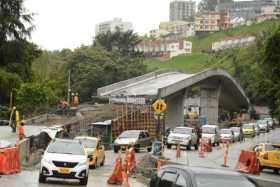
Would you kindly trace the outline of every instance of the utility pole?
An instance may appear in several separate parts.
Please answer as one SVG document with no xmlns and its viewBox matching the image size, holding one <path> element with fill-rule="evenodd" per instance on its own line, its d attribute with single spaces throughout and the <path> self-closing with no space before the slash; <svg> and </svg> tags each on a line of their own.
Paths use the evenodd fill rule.
<svg viewBox="0 0 280 187">
<path fill-rule="evenodd" d="M 68 90 L 67 94 L 68 92 L 67 97 L 67 101 L 70 106 L 71 89 L 71 70 L 69 70 L 68 73 Z"/>
</svg>

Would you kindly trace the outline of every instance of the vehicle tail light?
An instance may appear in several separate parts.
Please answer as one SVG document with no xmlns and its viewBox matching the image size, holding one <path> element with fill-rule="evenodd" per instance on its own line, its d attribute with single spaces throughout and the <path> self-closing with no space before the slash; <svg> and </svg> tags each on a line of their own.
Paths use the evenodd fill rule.
<svg viewBox="0 0 280 187">
<path fill-rule="evenodd" d="M 263 159 L 268 160 L 268 153 L 266 153 L 263 155 Z"/>
</svg>

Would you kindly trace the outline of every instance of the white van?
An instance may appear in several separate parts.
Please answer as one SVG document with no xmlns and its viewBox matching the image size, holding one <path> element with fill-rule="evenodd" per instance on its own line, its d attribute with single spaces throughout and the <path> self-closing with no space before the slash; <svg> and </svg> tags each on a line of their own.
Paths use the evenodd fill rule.
<svg viewBox="0 0 280 187">
<path fill-rule="evenodd" d="M 219 127 L 216 125 L 205 125 L 203 126 L 202 127 L 202 139 L 211 139 L 211 143 L 214 145 L 212 146 L 219 145 L 220 141 L 220 136 Z"/>
</svg>

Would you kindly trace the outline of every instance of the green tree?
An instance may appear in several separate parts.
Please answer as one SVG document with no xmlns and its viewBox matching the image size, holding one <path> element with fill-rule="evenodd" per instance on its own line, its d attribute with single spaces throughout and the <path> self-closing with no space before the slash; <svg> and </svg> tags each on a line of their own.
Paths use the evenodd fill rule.
<svg viewBox="0 0 280 187">
<path fill-rule="evenodd" d="M 234 1 L 232 0 L 203 0 L 199 3 L 198 8 L 200 12 L 203 11 L 215 11 L 216 7 L 218 4 L 219 3 L 229 3 Z"/>
</svg>

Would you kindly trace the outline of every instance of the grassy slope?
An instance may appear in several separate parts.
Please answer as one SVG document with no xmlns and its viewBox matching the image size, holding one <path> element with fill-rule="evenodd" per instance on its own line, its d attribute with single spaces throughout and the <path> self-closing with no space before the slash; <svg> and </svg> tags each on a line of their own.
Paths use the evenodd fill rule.
<svg viewBox="0 0 280 187">
<path fill-rule="evenodd" d="M 280 25 L 280 21 L 269 21 L 265 22 L 258 24 L 254 24 L 250 26 L 243 26 L 225 31 L 215 33 L 203 36 L 195 36 L 188 39 L 193 42 L 193 50 L 194 52 L 190 55 L 184 55 L 175 57 L 166 62 L 162 62 L 158 60 L 154 59 L 147 59 L 144 63 L 148 66 L 148 70 L 151 71 L 158 69 L 176 69 L 181 70 L 188 73 L 193 73 L 201 71 L 207 68 L 213 67 L 217 67 L 217 66 L 226 69 L 231 72 L 231 64 L 225 60 L 226 56 L 218 58 L 216 63 L 208 63 L 212 57 L 210 54 L 200 52 L 204 50 L 210 50 L 212 42 L 217 41 L 226 37 L 230 36 L 247 35 L 259 33 L 266 30 L 270 29 L 273 25 L 277 24 Z M 218 62 L 221 61 L 221 63 Z"/>
</svg>

